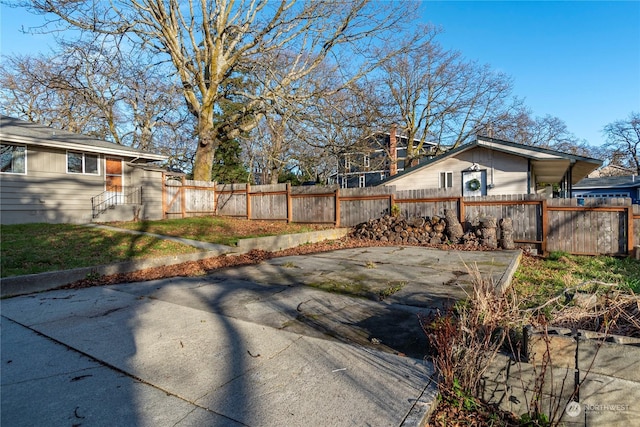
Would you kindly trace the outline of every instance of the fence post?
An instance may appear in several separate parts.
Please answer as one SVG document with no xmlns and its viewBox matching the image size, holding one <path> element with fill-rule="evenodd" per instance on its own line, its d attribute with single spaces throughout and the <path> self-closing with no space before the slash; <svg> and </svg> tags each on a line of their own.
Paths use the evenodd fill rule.
<svg viewBox="0 0 640 427">
<path fill-rule="evenodd" d="M 464 201 L 462 196 L 461 195 L 458 199 L 459 213 L 459 220 L 462 225 L 464 231 L 465 221 L 465 214 L 466 216 Z"/>
<path fill-rule="evenodd" d="M 627 252 L 628 256 L 633 256 L 634 246 L 634 222 L 633 205 L 629 205 L 626 210 L 627 216 Z"/>
<path fill-rule="evenodd" d="M 214 197 L 213 198 L 213 215 L 216 216 L 217 216 L 218 197 L 217 186 L 217 182 L 214 181 L 213 186 Z"/>
<path fill-rule="evenodd" d="M 291 223 L 292 221 L 292 204 L 291 189 L 291 185 L 288 181 L 286 184 L 287 210 L 287 223 Z"/>
<path fill-rule="evenodd" d="M 338 228 L 340 227 L 340 215 L 341 217 L 340 210 L 340 192 L 338 187 L 335 191 L 335 210 L 334 208 L 335 214 L 335 227 Z"/>
<path fill-rule="evenodd" d="M 251 220 L 251 204 L 250 189 L 250 185 L 248 182 L 245 187 L 246 191 L 246 210 L 247 220 Z"/>
<path fill-rule="evenodd" d="M 395 193 L 391 193 L 389 197 L 389 215 L 391 215 L 393 211 L 393 207 L 395 204 Z"/>
<path fill-rule="evenodd" d="M 547 199 L 541 199 L 541 207 L 542 237 L 541 250 L 544 257 L 547 253 L 547 241 L 548 231 L 549 223 L 548 225 L 549 217 L 548 219 Z"/>
<path fill-rule="evenodd" d="M 181 197 L 181 217 L 184 218 L 186 217 L 186 197 L 185 190 L 186 180 L 184 176 L 182 178 L 182 185 L 180 189 Z"/>
<path fill-rule="evenodd" d="M 167 209 L 166 202 L 166 193 L 167 189 L 166 182 L 166 176 L 164 172 L 162 172 L 162 202 L 161 200 L 162 206 L 162 219 L 166 219 L 167 215 L 166 214 Z"/>
</svg>

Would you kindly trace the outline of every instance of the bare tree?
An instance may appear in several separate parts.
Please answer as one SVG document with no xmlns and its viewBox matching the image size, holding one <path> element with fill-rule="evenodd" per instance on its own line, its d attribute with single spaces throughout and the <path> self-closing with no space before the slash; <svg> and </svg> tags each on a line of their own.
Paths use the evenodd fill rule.
<svg viewBox="0 0 640 427">
<path fill-rule="evenodd" d="M 640 113 L 632 112 L 627 119 L 613 122 L 604 127 L 604 133 L 607 139 L 610 148 L 614 154 L 613 159 L 617 160 L 619 166 L 627 167 L 633 169 L 636 175 L 640 175 Z"/>
<path fill-rule="evenodd" d="M 17 56 L 7 57 L 0 70 L 0 104 L 6 113 L 54 127 L 88 135 L 141 149 L 159 151 L 168 155 L 179 164 L 190 155 L 182 149 L 185 140 L 193 140 L 193 125 L 181 99 L 179 92 L 138 57 L 121 52 L 95 38 L 90 42 L 79 42 L 63 45 L 63 51 L 49 56 L 27 57 Z"/>
<path fill-rule="evenodd" d="M 366 150 L 371 135 L 380 128 L 378 100 L 374 85 L 367 84 L 365 80 L 344 85 L 340 76 L 341 69 L 334 63 L 325 62 L 297 82 L 287 88 L 288 92 L 265 103 L 263 119 L 247 141 L 246 152 L 250 154 L 255 175 L 260 183 L 277 183 L 281 176 L 304 175 L 306 180 L 314 179 L 324 181 L 336 166 L 336 158 L 346 152 Z M 298 58 L 279 51 L 274 56 L 277 60 L 263 62 L 276 65 L 263 66 L 262 70 L 253 72 L 251 79 L 262 79 L 261 86 L 269 79 L 277 81 L 282 66 Z M 247 86 L 255 86 L 250 81 Z"/>
<path fill-rule="evenodd" d="M 388 114 L 388 97 L 378 82 L 362 80 L 327 96 L 320 97 L 295 116 L 295 137 L 308 147 L 301 155 L 309 160 L 305 164 L 308 170 L 315 169 L 317 176 L 324 182 L 329 175 L 336 170 L 338 161 L 353 153 L 369 154 L 375 150 L 384 150 L 388 156 L 378 156 L 377 159 L 385 159 L 389 157 L 388 147 L 376 142 L 381 142 L 376 135 L 389 129 L 393 120 Z M 363 156 L 353 156 L 354 159 L 363 159 Z M 313 159 L 317 160 L 315 166 L 311 164 Z M 331 80 L 326 75 L 324 80 Z"/>
<path fill-rule="evenodd" d="M 492 119 L 479 133 L 489 136 L 493 136 L 525 145 L 536 146 L 576 155 L 590 157 L 598 156 L 597 150 L 586 141 L 581 140 L 568 130 L 566 123 L 558 117 L 547 115 L 540 117 L 534 117 L 530 109 L 521 104 L 516 108 Z"/>
<path fill-rule="evenodd" d="M 439 147 L 454 148 L 468 140 L 478 132 L 490 118 L 501 114 L 510 107 L 507 102 L 511 92 L 511 82 L 508 76 L 472 62 L 465 61 L 458 52 L 444 49 L 435 39 L 438 32 L 430 27 L 423 31 L 428 35 L 425 40 L 406 53 L 385 64 L 383 79 L 394 101 L 399 128 L 412 143 L 407 148 L 407 164 L 414 164 L 424 153 L 424 145 L 428 142 L 436 142 Z"/>
<path fill-rule="evenodd" d="M 71 27 L 85 31 L 126 37 L 127 44 L 159 55 L 167 60 L 168 67 L 176 77 L 187 107 L 196 120 L 198 140 L 194 164 L 194 178 L 200 180 L 210 180 L 215 147 L 223 138 L 234 138 L 256 126 L 263 110 L 264 101 L 282 95 L 280 89 L 291 86 L 317 67 L 330 56 L 335 58 L 357 55 L 362 57 L 361 66 L 347 76 L 346 81 L 370 68 L 371 61 L 379 60 L 364 55 L 367 43 L 385 32 L 388 39 L 402 27 L 406 27 L 412 5 L 408 2 L 390 4 L 365 0 L 349 1 L 316 0 L 310 1 L 286 0 L 275 1 L 259 0 L 235 1 L 231 0 L 163 1 L 140 0 L 99 2 L 70 2 L 66 0 L 33 0 L 27 3 L 36 12 L 52 14 Z M 284 77 L 256 90 L 248 100 L 244 109 L 223 123 L 215 121 L 216 108 L 223 94 L 221 87 L 225 80 L 248 69 L 266 53 L 285 50 L 294 53 L 297 59 L 291 63 Z"/>
<path fill-rule="evenodd" d="M 245 145 L 245 150 L 249 155 L 252 165 L 252 171 L 254 175 L 254 179 L 261 184 L 277 184 L 281 175 L 289 168 L 293 166 L 292 159 L 295 154 L 296 147 L 293 143 L 293 135 L 289 130 L 289 125 L 288 120 L 291 118 L 287 114 L 280 116 L 273 114 L 267 114 L 255 129 L 248 138 L 244 139 Z"/>
<path fill-rule="evenodd" d="M 109 132 L 104 127 L 102 121 L 96 118 L 101 116 L 99 109 L 94 105 L 87 103 L 82 94 L 72 91 L 51 89 L 54 82 L 58 87 L 62 70 L 60 64 L 52 58 L 43 56 L 35 57 L 13 56 L 4 58 L 3 63 L 0 67 L 0 105 L 5 113 L 53 127 L 79 133 L 83 133 L 101 138 L 106 138 Z"/>
</svg>

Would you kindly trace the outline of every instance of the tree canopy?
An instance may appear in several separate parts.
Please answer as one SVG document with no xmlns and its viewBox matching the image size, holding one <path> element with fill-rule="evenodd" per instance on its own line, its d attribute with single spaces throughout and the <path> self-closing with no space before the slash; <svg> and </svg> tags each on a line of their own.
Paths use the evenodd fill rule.
<svg viewBox="0 0 640 427">
<path fill-rule="evenodd" d="M 636 175 L 640 175 L 640 113 L 632 111 L 626 119 L 618 120 L 609 124 L 604 127 L 604 133 L 612 153 L 610 159 L 613 164 L 634 170 Z"/>
<path fill-rule="evenodd" d="M 300 98 L 289 88 L 294 87 L 310 73 L 330 59 L 336 64 L 357 56 L 358 62 L 350 61 L 352 67 L 343 72 L 344 81 L 349 81 L 363 74 L 382 58 L 371 56 L 366 46 L 377 37 L 383 36 L 388 40 L 395 38 L 400 24 L 410 17 L 411 2 L 387 3 L 364 0 L 349 1 L 327 0 L 300 1 L 296 0 L 220 0 L 158 1 L 144 0 L 103 2 L 54 0 L 33 0 L 24 4 L 47 17 L 54 17 L 48 28 L 74 28 L 84 33 L 101 34 L 114 37 L 113 42 L 156 55 L 158 63 L 171 73 L 172 82 L 181 93 L 187 108 L 196 120 L 197 143 L 193 170 L 195 179 L 210 180 L 215 149 L 221 141 L 233 138 L 256 127 L 269 101 L 281 100 L 287 97 Z M 244 108 L 222 122 L 214 120 L 220 101 L 228 95 L 224 89 L 225 82 L 240 73 L 256 75 L 254 90 L 234 94 L 245 98 Z M 289 59 L 281 62 L 284 54 Z"/>
<path fill-rule="evenodd" d="M 459 52 L 443 48 L 438 41 L 439 29 L 416 23 L 418 3 L 398 2 L 323 0 L 114 0 L 106 2 L 55 0 L 24 0 L 18 4 L 44 16 L 47 25 L 33 31 L 53 31 L 60 39 L 59 49 L 50 56 L 8 56 L 0 68 L 0 104 L 6 112 L 34 121 L 169 155 L 171 166 L 191 171 L 196 180 L 277 182 L 283 179 L 325 180 L 335 169 L 338 156 L 371 148 L 372 136 L 396 126 L 409 142 L 406 160 L 410 165 L 426 154 L 425 143 L 434 143 L 444 152 L 483 134 L 586 156 L 594 151 L 585 141 L 579 141 L 560 118 L 551 116 L 535 117 L 513 93 L 511 78 L 487 65 L 465 59 Z M 630 149 L 617 125 L 611 124 L 606 128 L 621 163 L 634 164 Z"/>
</svg>

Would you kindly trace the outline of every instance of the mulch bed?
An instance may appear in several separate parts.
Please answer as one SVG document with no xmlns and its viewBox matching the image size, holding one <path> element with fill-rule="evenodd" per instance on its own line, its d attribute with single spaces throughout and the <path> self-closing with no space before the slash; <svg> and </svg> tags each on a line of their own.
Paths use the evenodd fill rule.
<svg viewBox="0 0 640 427">
<path fill-rule="evenodd" d="M 257 264 L 268 259 L 279 257 L 311 254 L 336 250 L 363 247 L 380 247 L 397 246 L 397 243 L 384 242 L 356 239 L 348 237 L 342 239 L 308 244 L 284 250 L 273 252 L 258 250 L 253 250 L 244 254 L 228 254 L 197 261 L 193 261 L 172 265 L 150 268 L 128 273 L 123 273 L 82 279 L 61 287 L 58 289 L 76 289 L 100 286 L 153 280 L 176 277 L 202 276 L 223 268 Z M 478 247 L 471 248 L 460 245 L 447 244 L 443 245 L 403 244 L 405 246 L 421 246 L 447 250 L 491 250 L 487 248 Z"/>
</svg>

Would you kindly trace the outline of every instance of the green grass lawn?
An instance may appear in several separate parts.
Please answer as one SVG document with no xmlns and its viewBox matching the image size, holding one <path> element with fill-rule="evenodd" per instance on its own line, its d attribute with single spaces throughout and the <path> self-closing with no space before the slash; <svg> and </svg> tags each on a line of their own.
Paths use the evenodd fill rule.
<svg viewBox="0 0 640 427">
<path fill-rule="evenodd" d="M 306 232 L 332 227 L 329 225 L 324 226 L 300 224 L 289 224 L 284 221 L 269 221 L 251 220 L 223 217 L 205 217 L 179 219 L 118 223 L 109 224 L 117 227 L 165 235 L 174 236 L 224 245 L 235 245 L 239 239 L 244 238 L 259 237 Z"/>
<path fill-rule="evenodd" d="M 1 254 L 0 259 L 1 277 L 5 277 L 105 264 L 133 259 L 198 252 L 196 248 L 160 239 L 144 236 L 139 236 L 68 224 L 41 224 L 2 225 L 0 229 L 0 242 Z"/>
<path fill-rule="evenodd" d="M 637 294 L 640 293 L 640 261 L 629 258 L 621 258 L 606 256 L 576 256 L 558 252 L 550 254 L 547 258 L 524 257 L 514 276 L 513 286 L 515 290 L 522 299 L 526 300 L 528 306 L 538 306 L 561 293 L 566 289 L 575 287 L 584 282 L 593 281 L 616 284 L 618 289 L 625 291 L 631 291 Z M 586 286 L 592 288 L 598 286 L 593 284 Z"/>
<path fill-rule="evenodd" d="M 128 260 L 198 252 L 196 248 L 152 237 L 135 235 L 69 224 L 41 224 L 2 225 L 0 231 L 1 256 L 0 263 L 0 277 L 5 277 L 92 266 Z M 241 238 L 255 237 L 305 232 L 328 227 L 326 226 L 314 226 L 268 221 L 256 221 L 219 217 L 195 217 L 182 219 L 120 223 L 111 223 L 112 226 L 227 245 L 235 244 Z"/>
</svg>

